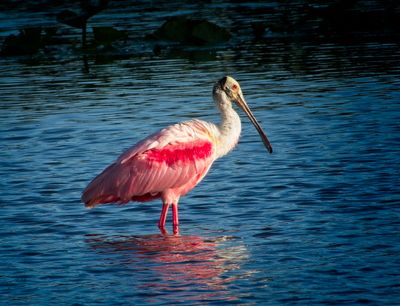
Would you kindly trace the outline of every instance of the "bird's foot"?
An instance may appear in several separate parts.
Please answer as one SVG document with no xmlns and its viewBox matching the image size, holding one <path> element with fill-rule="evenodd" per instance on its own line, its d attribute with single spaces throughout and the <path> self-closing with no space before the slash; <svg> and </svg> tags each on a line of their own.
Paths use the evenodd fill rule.
<svg viewBox="0 0 400 306">
<path fill-rule="evenodd" d="M 177 236 L 179 235 L 179 224 L 174 224 L 173 227 L 173 234 Z"/>
<path fill-rule="evenodd" d="M 166 226 L 160 226 L 159 224 L 159 228 L 161 235 L 166 236 L 168 236 L 168 232 L 165 227 Z"/>
</svg>

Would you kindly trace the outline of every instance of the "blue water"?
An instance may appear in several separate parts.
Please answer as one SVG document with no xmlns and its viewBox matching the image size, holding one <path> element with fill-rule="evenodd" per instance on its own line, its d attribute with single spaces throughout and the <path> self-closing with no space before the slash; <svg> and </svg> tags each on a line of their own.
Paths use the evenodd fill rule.
<svg viewBox="0 0 400 306">
<path fill-rule="evenodd" d="M 374 41 L 348 43 L 253 41 L 249 40 L 227 50 L 189 52 L 190 56 L 170 54 L 155 55 L 150 51 L 139 56 L 99 63 L 91 55 L 86 66 L 79 52 L 72 52 L 62 59 L 58 54 L 33 60 L 13 57 L 0 59 L 0 172 L 0 305 L 137 305 L 141 304 L 170 305 L 212 305 L 225 303 L 243 305 L 298 305 L 353 304 L 394 305 L 400 300 L 400 145 L 400 56 L 397 43 Z M 227 156 L 216 162 L 203 182 L 180 201 L 181 236 L 161 236 L 156 226 L 161 208 L 161 202 L 134 203 L 124 206 L 105 205 L 88 211 L 80 201 L 80 194 L 87 183 L 123 151 L 147 135 L 164 126 L 194 117 L 212 121 L 219 120 L 211 98 L 212 84 L 224 74 L 231 74 L 240 82 L 246 99 L 267 133 L 274 148 L 274 154 L 268 155 L 251 123 L 243 116 L 243 133 L 238 147 Z"/>
</svg>

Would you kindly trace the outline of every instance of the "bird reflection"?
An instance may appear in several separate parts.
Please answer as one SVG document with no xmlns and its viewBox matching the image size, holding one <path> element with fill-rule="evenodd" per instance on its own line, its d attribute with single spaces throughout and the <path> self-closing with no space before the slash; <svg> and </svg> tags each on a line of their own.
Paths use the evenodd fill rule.
<svg viewBox="0 0 400 306">
<path fill-rule="evenodd" d="M 232 237 L 203 238 L 199 236 L 153 235 L 135 236 L 117 236 L 89 235 L 87 241 L 90 247 L 98 252 L 108 254 L 123 254 L 123 262 L 133 266 L 135 271 L 141 268 L 146 271 L 151 270 L 151 275 L 156 275 L 143 281 L 139 286 L 145 289 L 163 291 L 162 299 L 169 298 L 182 301 L 198 301 L 206 299 L 229 300 L 238 300 L 229 290 L 228 285 L 235 280 L 244 277 L 234 272 L 240 269 L 241 262 L 247 258 L 247 251 L 243 244 L 238 246 L 236 239 Z M 121 260 L 121 256 L 115 257 Z"/>
</svg>

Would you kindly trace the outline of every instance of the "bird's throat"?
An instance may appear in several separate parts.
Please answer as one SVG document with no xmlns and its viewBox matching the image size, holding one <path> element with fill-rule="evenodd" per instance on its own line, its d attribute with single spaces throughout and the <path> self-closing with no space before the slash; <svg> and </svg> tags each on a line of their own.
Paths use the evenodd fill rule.
<svg viewBox="0 0 400 306">
<path fill-rule="evenodd" d="M 221 113 L 221 121 L 218 127 L 220 132 L 219 139 L 220 146 L 218 152 L 219 157 L 225 155 L 235 147 L 238 142 L 240 136 L 241 130 L 241 123 L 240 118 L 236 111 L 233 109 L 231 103 L 220 109 Z"/>
</svg>

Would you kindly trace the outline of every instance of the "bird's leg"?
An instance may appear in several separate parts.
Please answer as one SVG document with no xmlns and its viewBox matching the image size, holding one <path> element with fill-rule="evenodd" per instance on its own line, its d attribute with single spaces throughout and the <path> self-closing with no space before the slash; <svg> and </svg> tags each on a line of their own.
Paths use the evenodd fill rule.
<svg viewBox="0 0 400 306">
<path fill-rule="evenodd" d="M 178 235 L 179 233 L 179 220 L 178 209 L 178 205 L 177 203 L 173 203 L 172 206 L 173 224 L 173 231 L 174 235 Z"/>
<path fill-rule="evenodd" d="M 164 203 L 163 202 L 162 210 L 158 224 L 158 226 L 162 234 L 166 234 L 167 233 L 165 229 L 165 225 L 168 212 L 170 204 Z"/>
</svg>

